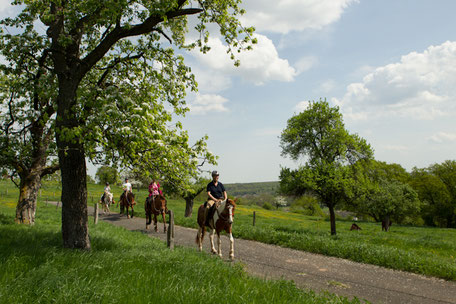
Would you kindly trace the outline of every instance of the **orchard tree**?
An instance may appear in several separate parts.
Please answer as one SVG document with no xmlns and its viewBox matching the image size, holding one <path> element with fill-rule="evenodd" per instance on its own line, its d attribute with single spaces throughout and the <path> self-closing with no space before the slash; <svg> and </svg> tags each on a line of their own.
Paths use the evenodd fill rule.
<svg viewBox="0 0 456 304">
<path fill-rule="evenodd" d="M 345 129 L 339 107 L 331 107 L 325 99 L 317 102 L 310 102 L 307 109 L 289 119 L 286 127 L 281 134 L 282 156 L 289 156 L 294 160 L 303 159 L 306 163 L 297 169 L 282 168 L 280 175 L 280 191 L 285 194 L 300 196 L 309 193 L 315 194 L 322 203 L 328 207 L 330 214 L 331 234 L 336 235 L 335 210 L 336 205 L 352 197 L 356 181 L 355 176 L 356 168 L 372 156 L 372 150 L 365 140 L 355 134 L 351 134 Z"/>
<path fill-rule="evenodd" d="M 62 231 L 64 247 L 90 249 L 87 219 L 86 157 L 99 161 L 109 161 L 160 171 L 176 180 L 184 178 L 200 164 L 201 158 L 214 160 L 213 156 L 206 151 L 204 138 L 193 145 L 188 144 L 188 137 L 179 122 L 172 128 L 166 128 L 173 114 L 182 115 L 186 110 L 184 98 L 186 89 L 196 90 L 196 84 L 189 68 L 184 65 L 181 57 L 174 54 L 173 47 L 165 48 L 165 44 L 188 50 L 197 47 L 203 52 L 207 51 L 208 32 L 205 26 L 210 23 L 217 24 L 233 58 L 235 51 L 250 47 L 252 28 L 243 28 L 237 18 L 244 12 L 239 7 L 240 0 L 218 0 L 196 1 L 176 0 L 164 1 L 74 0 L 54 1 L 50 0 L 24 1 L 17 0 L 13 3 L 25 5 L 18 17 L 4 20 L 5 27 L 19 28 L 19 34 L 9 35 L 7 39 L 23 39 L 25 44 L 34 49 L 37 58 L 50 58 L 52 63 L 48 67 L 48 73 L 56 76 L 55 107 L 56 111 L 55 132 L 62 182 Z M 186 44 L 187 16 L 197 15 L 196 30 L 199 34 L 197 41 Z M 38 47 L 30 37 L 39 37 L 46 42 L 43 47 Z M 38 34 L 44 23 L 46 35 Z M 26 37 L 21 29 L 27 29 L 31 34 Z"/>
<path fill-rule="evenodd" d="M 382 227 L 388 232 L 392 218 L 398 223 L 402 222 L 405 217 L 413 217 L 419 213 L 421 206 L 418 195 L 410 185 L 396 180 L 383 180 L 375 184 L 375 187 L 370 188 L 369 193 L 363 197 L 363 203 L 360 207 L 359 211 L 372 216 L 377 221 L 382 221 Z"/>
<path fill-rule="evenodd" d="M 95 176 L 98 180 L 100 184 L 110 183 L 111 184 L 118 184 L 122 181 L 120 181 L 120 176 L 118 172 L 115 168 L 108 166 L 103 166 L 99 168 L 98 168 Z"/>
<path fill-rule="evenodd" d="M 16 209 L 16 222 L 34 224 L 35 218 L 38 191 L 43 177 L 59 169 L 58 163 L 50 161 L 51 156 L 56 156 L 54 133 L 55 116 L 56 106 L 55 101 L 57 89 L 57 75 L 48 69 L 51 62 L 49 52 L 43 52 L 50 47 L 48 41 L 26 26 L 21 35 L 15 36 L 0 28 L 0 53 L 4 60 L 0 65 L 0 168 L 7 169 L 13 182 L 15 177 L 19 177 L 19 197 Z M 33 41 L 34 47 L 30 47 L 29 41 Z M 3 26 L 9 22 L 2 22 Z"/>
</svg>

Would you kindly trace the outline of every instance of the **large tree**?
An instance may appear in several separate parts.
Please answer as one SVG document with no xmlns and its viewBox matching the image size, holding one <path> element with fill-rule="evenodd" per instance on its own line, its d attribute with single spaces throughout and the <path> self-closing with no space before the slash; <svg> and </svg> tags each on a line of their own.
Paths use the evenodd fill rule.
<svg viewBox="0 0 456 304">
<path fill-rule="evenodd" d="M 50 157 L 56 154 L 53 128 L 56 108 L 55 100 L 57 85 L 56 74 L 49 70 L 51 63 L 49 52 L 42 52 L 49 47 L 48 42 L 27 26 L 20 35 L 10 35 L 6 29 L 0 29 L 0 53 L 4 59 L 0 66 L 0 167 L 8 170 L 13 181 L 15 177 L 19 177 L 19 197 L 16 209 L 16 222 L 34 224 L 38 190 L 41 184 L 41 178 L 58 170 L 58 163 L 51 162 Z"/>
<path fill-rule="evenodd" d="M 50 0 L 15 1 L 16 4 L 25 4 L 24 9 L 16 18 L 5 20 L 6 27 L 31 28 L 34 33 L 49 42 L 49 46 L 38 51 L 42 57 L 46 54 L 52 61 L 51 72 L 57 76 L 57 94 L 56 139 L 62 178 L 62 230 L 64 247 L 90 249 L 87 220 L 86 157 L 97 158 L 97 146 L 112 153 L 107 155 L 125 162 L 136 163 L 148 161 L 158 153 L 158 161 L 150 165 L 155 170 L 173 169 L 172 164 L 186 150 L 159 148 L 164 145 L 163 136 L 169 144 L 173 141 L 188 140 L 185 132 L 180 132 L 180 125 L 165 134 L 154 134 L 154 120 L 170 122 L 171 113 L 162 118 L 157 114 L 168 112 L 163 109 L 163 101 L 169 102 L 178 115 L 186 112 L 183 106 L 186 86 L 195 89 L 195 83 L 189 69 L 182 64 L 182 59 L 174 55 L 173 48 L 164 48 L 163 43 L 169 43 L 179 48 L 189 49 L 198 46 L 204 52 L 208 50 L 206 45 L 208 34 L 206 23 L 217 23 L 231 53 L 234 49 L 242 49 L 249 40 L 249 34 L 254 30 L 242 28 L 237 18 L 243 12 L 239 7 L 239 0 L 175 1 L 73 0 L 54 1 Z M 200 34 L 198 39 L 190 44 L 185 44 L 185 34 L 187 30 L 187 18 L 191 15 L 198 15 L 196 29 Z M 125 119 L 123 124 L 110 122 L 109 127 L 102 127 L 90 118 L 100 115 L 102 121 L 109 122 L 109 117 L 106 113 L 114 115 L 120 113 L 119 119 Z M 146 150 L 137 146 L 146 135 L 153 135 L 154 145 Z M 40 26 L 38 20 L 46 26 L 46 37 L 41 36 L 33 29 Z M 138 98 L 130 99 L 132 95 L 145 97 L 143 104 L 137 105 Z M 201 152 L 202 144 L 192 149 L 194 156 Z M 193 168 L 197 160 L 191 160 L 188 168 Z M 141 85 L 151 83 L 144 91 Z M 146 66 L 150 67 L 145 71 L 141 70 Z M 193 148 L 187 143 L 184 147 Z"/>
<path fill-rule="evenodd" d="M 280 191 L 285 194 L 302 195 L 306 193 L 312 193 L 318 197 L 320 201 L 328 207 L 330 214 L 331 234 L 336 235 L 335 206 L 352 196 L 355 182 L 356 168 L 361 165 L 363 161 L 371 157 L 372 153 L 371 149 L 364 139 L 355 134 L 351 134 L 346 130 L 338 107 L 331 107 L 325 99 L 317 102 L 310 102 L 307 109 L 289 119 L 286 128 L 282 131 L 281 138 L 282 155 L 289 156 L 294 160 L 303 159 L 306 163 L 297 169 L 282 168 L 280 176 Z"/>
</svg>

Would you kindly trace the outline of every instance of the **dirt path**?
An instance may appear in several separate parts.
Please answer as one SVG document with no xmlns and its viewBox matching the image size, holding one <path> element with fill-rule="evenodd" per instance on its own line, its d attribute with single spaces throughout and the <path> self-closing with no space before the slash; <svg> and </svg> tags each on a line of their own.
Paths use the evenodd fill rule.
<svg viewBox="0 0 456 304">
<path fill-rule="evenodd" d="M 298 287 L 321 291 L 326 290 L 332 293 L 350 297 L 356 297 L 367 300 L 373 303 L 424 303 L 428 304 L 441 303 L 456 303 L 456 283 L 400 271 L 391 270 L 376 266 L 358 263 L 347 260 L 299 251 L 242 239 L 235 239 L 235 261 L 244 264 L 248 272 L 261 278 L 282 278 L 294 281 Z M 128 219 L 117 214 L 101 215 L 99 219 L 130 230 L 141 231 L 153 237 L 166 241 L 166 235 L 163 231 L 163 225 L 159 223 L 159 232 L 145 231 L 145 219 L 141 218 Z M 190 247 L 197 249 L 195 242 L 196 230 L 175 225 L 175 245 Z M 227 237 L 222 238 L 222 252 L 226 261 L 228 259 L 229 241 Z M 209 240 L 205 237 L 203 250 L 209 253 Z"/>
</svg>

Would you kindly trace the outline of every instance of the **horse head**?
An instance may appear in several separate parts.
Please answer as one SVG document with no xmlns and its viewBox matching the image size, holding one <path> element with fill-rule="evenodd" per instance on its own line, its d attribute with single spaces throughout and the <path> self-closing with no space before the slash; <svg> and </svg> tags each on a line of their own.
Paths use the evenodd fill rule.
<svg viewBox="0 0 456 304">
<path fill-rule="evenodd" d="M 226 201 L 225 210 L 227 210 L 228 216 L 227 221 L 230 225 L 231 224 L 233 223 L 234 213 L 236 207 L 236 203 L 237 199 L 233 200 L 231 199 L 227 199 Z"/>
</svg>

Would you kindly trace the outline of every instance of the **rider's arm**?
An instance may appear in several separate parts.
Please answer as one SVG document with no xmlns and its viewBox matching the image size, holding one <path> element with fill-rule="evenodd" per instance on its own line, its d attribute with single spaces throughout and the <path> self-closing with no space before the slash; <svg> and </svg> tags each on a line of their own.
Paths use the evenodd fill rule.
<svg viewBox="0 0 456 304">
<path fill-rule="evenodd" d="M 227 193 L 228 192 L 224 191 L 224 200 L 227 200 Z"/>
<path fill-rule="evenodd" d="M 211 200 L 216 201 L 217 201 L 217 199 L 213 197 L 210 191 L 208 191 L 208 195 Z"/>
</svg>

